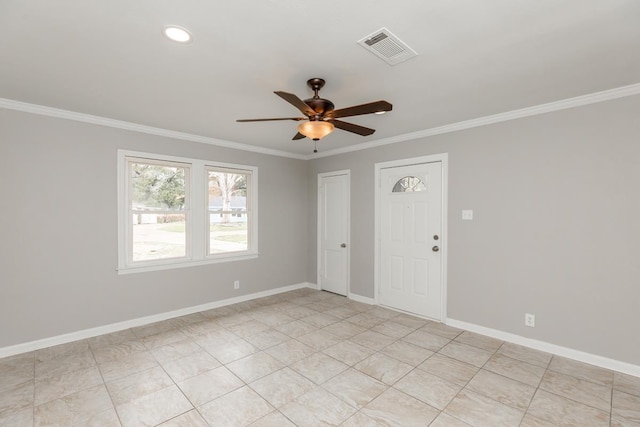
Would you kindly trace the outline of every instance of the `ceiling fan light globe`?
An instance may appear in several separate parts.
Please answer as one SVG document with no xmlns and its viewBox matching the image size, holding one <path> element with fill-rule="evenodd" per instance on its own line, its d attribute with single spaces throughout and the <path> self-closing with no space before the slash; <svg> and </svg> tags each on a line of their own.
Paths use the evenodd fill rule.
<svg viewBox="0 0 640 427">
<path fill-rule="evenodd" d="M 298 132 L 313 140 L 319 140 L 328 135 L 336 128 L 332 123 L 325 121 L 303 121 L 298 127 Z"/>
</svg>

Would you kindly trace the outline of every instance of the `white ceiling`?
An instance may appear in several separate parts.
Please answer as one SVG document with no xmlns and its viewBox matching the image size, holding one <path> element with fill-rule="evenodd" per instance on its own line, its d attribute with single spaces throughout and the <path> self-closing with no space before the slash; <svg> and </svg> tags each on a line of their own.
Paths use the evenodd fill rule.
<svg viewBox="0 0 640 427">
<path fill-rule="evenodd" d="M 354 117 L 344 120 L 377 129 L 376 133 L 366 138 L 337 130 L 319 143 L 318 149 L 326 151 L 605 90 L 640 83 L 640 0 L 360 0 L 315 2 L 300 0 L 134 0 L 0 0 L 0 98 L 14 100 L 292 153 L 310 154 L 314 146 L 310 140 L 290 141 L 296 131 L 296 122 L 235 123 L 238 118 L 281 117 L 299 116 L 298 110 L 273 94 L 274 89 L 291 92 L 304 99 L 312 95 L 305 80 L 320 76 L 328 81 L 320 96 L 332 100 L 338 108 L 384 99 L 394 104 L 390 114 Z M 392 67 L 359 46 L 357 41 L 384 26 L 419 53 L 417 57 Z M 163 37 L 160 30 L 169 23 L 189 28 L 195 38 L 188 44 L 178 44 Z"/>
</svg>

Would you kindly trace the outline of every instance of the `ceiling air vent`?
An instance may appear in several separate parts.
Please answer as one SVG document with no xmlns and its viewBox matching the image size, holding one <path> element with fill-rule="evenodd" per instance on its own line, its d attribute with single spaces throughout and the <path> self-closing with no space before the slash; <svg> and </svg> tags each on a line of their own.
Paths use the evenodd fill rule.
<svg viewBox="0 0 640 427">
<path fill-rule="evenodd" d="M 416 52 L 387 29 L 383 28 L 358 41 L 359 44 L 392 66 L 417 56 Z"/>
</svg>

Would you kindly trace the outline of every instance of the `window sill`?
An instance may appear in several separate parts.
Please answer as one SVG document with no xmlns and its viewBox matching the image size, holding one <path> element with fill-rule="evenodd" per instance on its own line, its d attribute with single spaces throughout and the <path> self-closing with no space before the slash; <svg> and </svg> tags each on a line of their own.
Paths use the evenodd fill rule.
<svg viewBox="0 0 640 427">
<path fill-rule="evenodd" d="M 166 263 L 140 266 L 134 266 L 118 267 L 117 270 L 118 275 L 130 274 L 166 270 L 199 266 L 228 262 L 248 260 L 258 258 L 259 253 L 250 253 L 252 254 L 220 256 L 215 258 L 210 258 L 203 260 L 193 260 L 169 262 Z"/>
</svg>

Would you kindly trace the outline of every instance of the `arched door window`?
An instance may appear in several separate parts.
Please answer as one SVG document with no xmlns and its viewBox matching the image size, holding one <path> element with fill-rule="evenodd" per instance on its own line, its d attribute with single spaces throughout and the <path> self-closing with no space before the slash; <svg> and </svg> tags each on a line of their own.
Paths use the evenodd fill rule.
<svg viewBox="0 0 640 427">
<path fill-rule="evenodd" d="M 411 192 L 426 191 L 427 189 L 423 181 L 418 178 L 414 176 L 405 176 L 396 182 L 392 190 L 392 192 L 396 193 L 401 192 Z"/>
</svg>

